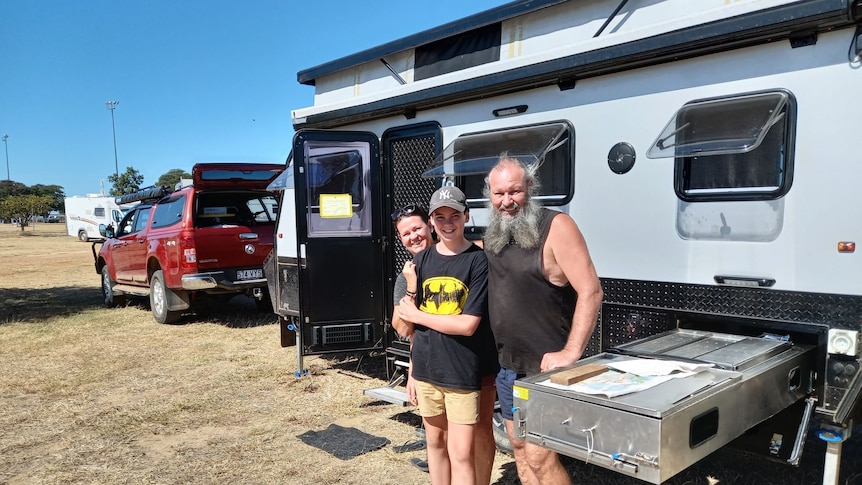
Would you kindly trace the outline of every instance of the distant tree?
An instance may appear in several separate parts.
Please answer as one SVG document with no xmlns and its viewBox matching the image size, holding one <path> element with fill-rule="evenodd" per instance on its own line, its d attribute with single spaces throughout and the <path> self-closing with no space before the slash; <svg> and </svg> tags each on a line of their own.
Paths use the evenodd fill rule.
<svg viewBox="0 0 862 485">
<path fill-rule="evenodd" d="M 0 183 L 0 200 L 13 195 L 27 195 L 28 187 L 22 183 L 9 180 L 2 180 Z"/>
<path fill-rule="evenodd" d="M 144 178 L 137 170 L 132 167 L 127 167 L 125 172 L 119 175 L 119 178 L 116 174 L 108 175 L 108 181 L 113 185 L 110 191 L 110 195 L 117 197 L 126 194 L 133 193 L 139 190 Z"/>
<path fill-rule="evenodd" d="M 179 181 L 183 178 L 192 178 L 191 174 L 181 169 L 172 169 L 167 172 L 159 177 L 158 181 L 156 183 L 157 186 L 167 186 L 173 189 Z"/>
<path fill-rule="evenodd" d="M 38 215 L 46 213 L 52 202 L 51 196 L 27 195 L 13 195 L 0 200 L 0 217 L 7 219 L 16 219 L 22 233 L 27 225 Z"/>
<path fill-rule="evenodd" d="M 55 210 L 60 211 L 64 210 L 65 193 L 62 186 L 54 185 L 47 185 L 37 184 L 30 187 L 28 193 L 33 195 L 46 196 L 51 197 L 52 201 L 49 210 Z"/>
</svg>

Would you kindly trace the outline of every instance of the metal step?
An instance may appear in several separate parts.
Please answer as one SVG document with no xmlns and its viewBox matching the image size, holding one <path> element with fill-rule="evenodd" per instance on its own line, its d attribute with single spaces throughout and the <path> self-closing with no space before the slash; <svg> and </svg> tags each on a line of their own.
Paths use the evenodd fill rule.
<svg viewBox="0 0 862 485">
<path fill-rule="evenodd" d="M 389 386 L 384 386 L 376 388 L 363 390 L 363 394 L 379 400 L 402 406 L 407 406 L 408 404 L 407 395 L 405 391 L 399 390 Z"/>
<path fill-rule="evenodd" d="M 130 285 L 120 284 L 115 284 L 113 288 L 115 296 L 120 292 L 119 294 L 129 294 L 137 296 L 149 296 L 150 292 L 150 287 L 142 287 Z"/>
</svg>

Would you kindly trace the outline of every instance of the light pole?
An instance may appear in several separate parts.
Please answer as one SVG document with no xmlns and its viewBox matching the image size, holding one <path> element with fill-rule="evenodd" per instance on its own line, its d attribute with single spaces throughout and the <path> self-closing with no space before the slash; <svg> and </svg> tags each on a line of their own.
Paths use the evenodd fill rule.
<svg viewBox="0 0 862 485">
<path fill-rule="evenodd" d="M 7 181 L 11 181 L 10 176 L 9 167 L 8 146 L 8 141 L 9 136 L 8 134 L 4 134 L 2 138 L 4 142 L 5 148 L 6 159 L 7 171 Z"/>
<path fill-rule="evenodd" d="M 113 140 L 115 159 L 115 169 L 117 180 L 119 177 L 117 151 L 116 138 L 114 118 L 114 108 L 118 105 L 119 101 L 106 101 L 106 108 L 111 111 L 112 127 Z"/>
</svg>

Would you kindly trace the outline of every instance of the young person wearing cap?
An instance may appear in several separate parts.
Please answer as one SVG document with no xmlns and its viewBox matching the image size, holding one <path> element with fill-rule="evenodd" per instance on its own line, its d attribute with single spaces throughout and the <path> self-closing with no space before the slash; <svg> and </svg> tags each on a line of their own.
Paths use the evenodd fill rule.
<svg viewBox="0 0 862 485">
<path fill-rule="evenodd" d="M 464 228 L 469 219 L 466 198 L 461 190 L 453 186 L 444 186 L 433 193 L 429 206 L 431 223 L 440 241 L 416 255 L 414 261 L 418 284 L 415 297 L 407 293 L 398 306 L 398 317 L 414 325 L 411 362 L 419 409 L 426 429 L 429 470 L 432 484 L 476 484 L 476 473 L 474 440 L 480 420 L 482 379 L 494 375 L 498 369 L 496 350 L 487 315 L 488 263 L 482 250 L 464 237 Z"/>
</svg>

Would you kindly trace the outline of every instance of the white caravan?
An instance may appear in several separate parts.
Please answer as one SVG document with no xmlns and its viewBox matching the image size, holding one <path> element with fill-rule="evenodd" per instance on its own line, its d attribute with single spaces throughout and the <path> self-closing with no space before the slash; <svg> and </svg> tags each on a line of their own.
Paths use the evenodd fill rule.
<svg viewBox="0 0 862 485">
<path fill-rule="evenodd" d="M 582 229 L 606 294 L 585 362 L 611 363 L 616 359 L 689 359 L 713 366 L 696 377 L 615 398 L 552 388 L 544 375 L 519 381 L 517 432 L 527 440 L 647 482 L 659 483 L 740 436 L 735 443 L 780 461 L 798 463 L 810 417 L 819 418 L 818 434 L 827 444 L 824 483 L 837 483 L 841 446 L 860 413 L 862 296 L 862 258 L 854 247 L 862 238 L 862 208 L 855 195 L 862 176 L 862 154 L 852 146 L 860 133 L 862 70 L 862 6 L 860 0 L 582 0 L 520 0 L 297 73 L 299 82 L 315 87 L 314 105 L 292 111 L 296 134 L 283 180 L 275 253 L 267 271 L 285 346 L 296 341 L 300 376 L 303 355 L 350 350 L 385 350 L 393 383 L 401 379 L 408 346 L 394 337 L 389 324 L 392 280 L 406 256 L 392 230 L 389 213 L 409 203 L 426 200 L 439 184 L 457 184 L 469 195 L 471 235 L 480 239 L 488 215 L 482 191 L 484 175 L 503 150 L 538 168 L 544 205 L 571 215 Z"/>
<path fill-rule="evenodd" d="M 67 231 L 68 235 L 76 237 L 83 242 L 91 240 L 104 240 L 99 231 L 99 224 L 116 224 L 123 218 L 123 211 L 112 196 L 106 196 L 99 194 L 88 194 L 84 196 L 65 197 L 65 210 Z"/>
</svg>

